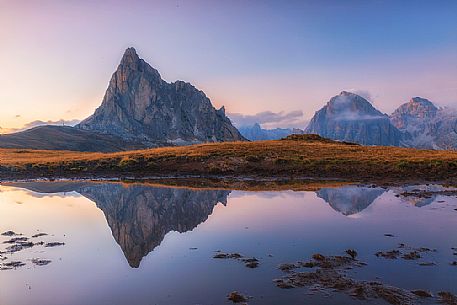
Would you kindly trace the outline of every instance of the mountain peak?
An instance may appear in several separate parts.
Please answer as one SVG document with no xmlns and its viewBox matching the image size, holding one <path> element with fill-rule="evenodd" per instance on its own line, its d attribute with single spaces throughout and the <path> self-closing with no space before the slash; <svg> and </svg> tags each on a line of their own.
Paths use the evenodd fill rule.
<svg viewBox="0 0 457 305">
<path fill-rule="evenodd" d="M 309 133 L 318 134 L 323 137 L 332 139 L 358 143 L 366 145 L 399 145 L 400 133 L 389 121 L 388 117 L 377 109 L 368 101 L 364 98 L 354 93 L 346 91 L 342 91 L 339 95 L 333 96 L 324 107 L 317 111 L 304 132 Z"/>
<path fill-rule="evenodd" d="M 438 109 L 432 102 L 424 98 L 418 97 L 413 97 L 408 102 L 403 104 L 395 110 L 392 116 L 398 120 L 401 116 L 406 116 L 418 118 L 434 117 Z"/>
<path fill-rule="evenodd" d="M 340 92 L 339 96 L 358 96 L 357 94 L 347 91 L 344 90 Z"/>
<path fill-rule="evenodd" d="M 129 65 L 137 63 L 140 59 L 135 49 L 136 48 L 130 47 L 126 49 L 124 53 L 121 61 L 121 65 Z"/>
<path fill-rule="evenodd" d="M 425 107 L 428 107 L 433 109 L 437 109 L 437 108 L 432 102 L 427 99 L 419 97 L 414 97 L 410 99 L 409 103 L 412 104 L 419 104 Z"/>
<path fill-rule="evenodd" d="M 339 116 L 341 119 L 341 114 L 346 113 L 344 114 L 352 113 L 361 115 L 378 116 L 383 116 L 383 114 L 372 106 L 372 104 L 364 98 L 354 93 L 346 91 L 342 91 L 339 95 L 332 97 L 325 108 L 327 109 L 328 114 L 335 115 Z M 352 115 L 349 116 L 352 117 Z"/>
</svg>

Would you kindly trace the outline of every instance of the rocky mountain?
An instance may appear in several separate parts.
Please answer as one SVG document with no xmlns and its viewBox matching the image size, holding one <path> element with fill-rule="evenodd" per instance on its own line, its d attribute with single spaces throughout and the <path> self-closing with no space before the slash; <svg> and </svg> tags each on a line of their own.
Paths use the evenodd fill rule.
<svg viewBox="0 0 457 305">
<path fill-rule="evenodd" d="M 127 48 L 117 69 L 112 76 L 101 105 L 94 114 L 75 126 L 81 130 L 96 131 L 101 133 L 115 135 L 127 140 L 140 141 L 148 146 L 167 145 L 182 145 L 206 142 L 237 141 L 245 140 L 226 116 L 224 107 L 216 110 L 207 96 L 188 82 L 179 81 L 168 83 L 162 79 L 158 71 L 153 68 L 136 54 L 135 48 Z"/>
<path fill-rule="evenodd" d="M 32 149 L 51 150 L 97 151 L 102 152 L 110 152 L 126 150 L 131 150 L 145 148 L 144 144 L 133 141 L 125 140 L 117 136 L 97 133 L 78 129 L 66 126 L 60 126 L 46 125 L 11 134 L 6 134 L 0 135 L 0 148 Z"/>
<path fill-rule="evenodd" d="M 393 125 L 409 136 L 403 142 L 403 146 L 428 149 L 457 149 L 457 111 L 447 108 L 438 108 L 430 101 L 426 99 L 418 97 L 414 97 L 408 102 L 403 104 L 392 113 L 390 117 Z"/>
<path fill-rule="evenodd" d="M 305 130 L 305 133 L 309 133 L 318 134 L 323 137 L 337 140 L 357 143 L 365 145 L 399 146 L 403 136 L 401 132 L 390 122 L 389 117 L 373 107 L 370 102 L 360 96 L 350 92 L 342 91 L 339 95 L 332 97 L 328 103 L 316 113 Z"/>
<path fill-rule="evenodd" d="M 249 140 L 253 141 L 266 140 L 276 140 L 281 139 L 289 135 L 294 134 L 303 134 L 303 130 L 295 128 L 285 128 L 265 129 L 261 128 L 260 124 L 256 123 L 256 124 L 249 126 L 242 126 L 238 128 L 242 136 Z"/>
</svg>

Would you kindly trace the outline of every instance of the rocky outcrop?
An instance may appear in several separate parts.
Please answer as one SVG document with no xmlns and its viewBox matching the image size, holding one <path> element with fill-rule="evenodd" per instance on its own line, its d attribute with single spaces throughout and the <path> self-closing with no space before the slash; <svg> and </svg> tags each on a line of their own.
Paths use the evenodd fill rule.
<svg viewBox="0 0 457 305">
<path fill-rule="evenodd" d="M 317 134 L 323 137 L 336 140 L 351 142 L 367 145 L 399 146 L 402 139 L 402 133 L 394 126 L 390 122 L 389 117 L 373 107 L 366 99 L 353 93 L 344 91 L 332 98 L 323 108 L 316 112 L 314 116 L 305 130 L 305 133 Z"/>
<path fill-rule="evenodd" d="M 251 141 L 268 140 L 276 140 L 284 138 L 292 134 L 303 134 L 303 130 L 295 128 L 282 128 L 268 129 L 264 129 L 257 123 L 251 126 L 242 126 L 238 128 L 243 137 Z"/>
<path fill-rule="evenodd" d="M 408 102 L 403 104 L 393 112 L 390 117 L 393 124 L 401 131 L 409 136 L 403 141 L 403 145 L 409 147 L 429 149 L 457 149 L 457 111 L 447 108 L 438 108 L 430 101 L 426 99 L 418 97 L 414 97 Z"/>
<path fill-rule="evenodd" d="M 189 83 L 179 81 L 168 83 L 162 79 L 158 71 L 153 68 L 138 56 L 134 48 L 129 48 L 125 52 L 117 69 L 110 81 L 101 105 L 94 114 L 77 125 L 79 129 L 95 131 L 118 136 L 122 138 L 135 141 L 139 140 L 149 146 L 168 145 L 181 145 L 206 142 L 239 141 L 244 139 L 226 116 L 224 107 L 218 110 L 215 109 L 206 95 Z"/>
</svg>

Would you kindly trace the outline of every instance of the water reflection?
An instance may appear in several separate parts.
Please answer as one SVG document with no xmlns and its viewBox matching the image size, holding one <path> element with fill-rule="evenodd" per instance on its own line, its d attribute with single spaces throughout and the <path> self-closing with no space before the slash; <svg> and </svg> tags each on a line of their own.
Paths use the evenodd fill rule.
<svg viewBox="0 0 457 305">
<path fill-rule="evenodd" d="M 104 214 L 113 236 L 117 243 L 121 248 L 130 266 L 134 268 L 138 268 L 143 258 L 161 244 L 166 234 L 171 231 L 183 233 L 192 230 L 211 215 L 215 206 L 219 203 L 226 205 L 230 191 L 222 190 L 193 189 L 185 188 L 158 187 L 145 184 L 102 183 L 84 182 L 32 182 L 26 183 L 11 184 L 34 192 L 33 196 L 42 196 L 42 194 L 63 194 L 70 195 L 75 192 L 93 201 Z M 346 216 L 354 215 L 361 212 L 368 207 L 379 197 L 386 192 L 385 188 L 366 186 L 350 185 L 341 187 L 329 188 L 323 188 L 315 192 L 317 196 L 322 199 L 334 210 Z M 401 199 L 408 202 L 413 201 L 415 206 L 420 207 L 430 204 L 436 199 L 436 195 L 427 198 L 405 197 Z M 261 193 L 256 196 L 265 197 L 278 196 L 282 193 Z M 405 187 L 394 190 L 397 194 L 410 191 L 412 187 Z M 296 193 L 300 198 L 302 193 Z M 238 194 L 243 197 L 243 192 Z"/>
<path fill-rule="evenodd" d="M 121 248 L 130 266 L 135 268 L 139 267 L 142 258 L 159 246 L 167 233 L 171 231 L 184 232 L 192 230 L 198 225 L 206 220 L 213 210 L 214 206 L 218 203 L 226 204 L 230 191 L 220 190 L 198 190 L 182 188 L 153 187 L 141 184 L 99 183 L 81 182 L 71 183 L 67 182 L 53 183 L 34 183 L 18 184 L 20 186 L 39 193 L 53 193 L 76 192 L 96 203 L 97 207 L 103 211 L 114 238 Z"/>
<path fill-rule="evenodd" d="M 444 289 L 456 293 L 455 278 L 457 270 L 451 263 L 455 260 L 457 236 L 448 233 L 456 230 L 457 200 L 453 194 L 432 192 L 443 190 L 428 187 L 426 194 L 415 191 L 419 186 L 382 189 L 356 185 L 299 192 L 258 192 L 159 187 L 155 185 L 138 184 L 74 182 L 42 183 L 0 184 L 0 231 L 13 230 L 28 237 L 42 231 L 50 235 L 39 240 L 65 242 L 65 246 L 53 248 L 32 247 L 8 256 L 4 262 L 23 261 L 26 265 L 16 270 L 6 270 L 0 272 L 0 303 L 20 305 L 139 304 L 189 304 L 224 304 L 228 293 L 235 290 L 254 297 L 249 304 L 365 304 L 342 294 L 322 295 L 318 293 L 311 295 L 304 289 L 278 289 L 272 281 L 283 274 L 277 268 L 280 264 L 307 260 L 315 253 L 326 255 L 344 255 L 346 249 L 355 249 L 366 266 L 353 271 L 348 270 L 348 276 L 358 281 L 377 281 L 404 289 L 425 289 L 435 293 Z M 400 243 L 416 248 L 426 247 L 437 251 L 422 253 L 420 259 L 411 261 L 400 258 L 394 261 L 378 257 L 374 253 L 397 249 Z M 250 269 L 238 261 L 213 259 L 216 250 L 240 253 L 247 257 L 255 257 L 261 262 L 258 268 Z M 426 197 L 436 198 L 435 202 L 421 208 L 412 207 L 407 201 L 411 193 L 422 199 Z M 45 266 L 33 266 L 33 258 L 47 259 L 53 262 Z M 419 264 L 431 262 L 435 265 L 426 267 Z M 8 238 L 0 236 L 0 244 Z M 345 217 L 359 213 L 358 217 Z"/>
<path fill-rule="evenodd" d="M 374 202 L 376 199 L 386 191 L 382 188 L 359 186 L 345 186 L 338 188 L 323 188 L 316 192 L 318 197 L 319 197 L 326 201 L 334 210 L 339 212 L 342 214 L 347 216 L 359 213 L 365 209 Z"/>
</svg>

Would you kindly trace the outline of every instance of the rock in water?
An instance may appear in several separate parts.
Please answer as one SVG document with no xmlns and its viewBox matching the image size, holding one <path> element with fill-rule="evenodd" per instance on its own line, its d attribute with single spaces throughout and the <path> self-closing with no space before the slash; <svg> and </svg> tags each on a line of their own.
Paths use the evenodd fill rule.
<svg viewBox="0 0 457 305">
<path fill-rule="evenodd" d="M 402 133 L 394 126 L 390 122 L 389 117 L 373 107 L 367 100 L 360 96 L 343 90 L 340 94 L 332 98 L 324 107 L 317 111 L 304 132 L 307 133 L 318 134 L 323 137 L 337 140 L 357 143 L 365 145 L 399 146 L 402 138 Z"/>
<path fill-rule="evenodd" d="M 159 72 L 143 60 L 139 58 L 134 48 L 127 48 L 117 69 L 111 79 L 101 105 L 93 115 L 84 120 L 76 127 L 81 129 L 119 136 L 126 140 L 140 141 L 148 146 L 167 145 L 182 145 L 205 142 L 238 141 L 244 139 L 226 116 L 224 108 L 216 110 L 204 93 L 189 83 L 178 81 L 171 83 L 162 80 Z"/>
</svg>

